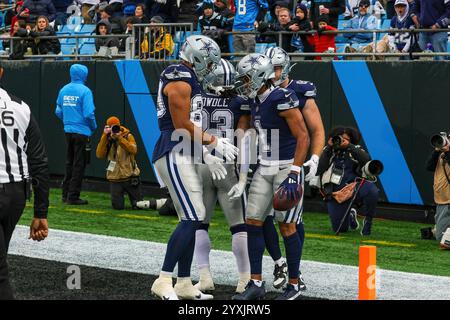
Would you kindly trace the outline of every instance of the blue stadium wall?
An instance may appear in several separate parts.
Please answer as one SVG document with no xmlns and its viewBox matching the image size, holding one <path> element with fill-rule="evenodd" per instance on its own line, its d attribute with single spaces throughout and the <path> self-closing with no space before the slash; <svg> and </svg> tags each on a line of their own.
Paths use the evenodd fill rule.
<svg viewBox="0 0 450 320">
<path fill-rule="evenodd" d="M 378 183 L 382 191 L 382 198 L 385 202 L 420 205 L 433 203 L 432 190 L 432 174 L 425 170 L 425 161 L 432 150 L 428 138 L 439 131 L 449 129 L 450 112 L 448 102 L 448 89 L 450 85 L 450 62 L 373 62 L 343 61 L 338 62 L 300 62 L 295 65 L 292 72 L 293 78 L 314 81 L 318 90 L 318 102 L 327 132 L 335 125 L 351 125 L 359 128 L 363 136 L 363 144 L 373 157 L 384 162 L 385 170 Z M 140 150 L 137 159 L 142 171 L 142 180 L 149 182 L 155 182 L 151 164 L 151 153 L 159 133 L 157 125 L 155 106 L 159 75 L 168 63 L 129 61 L 81 61 L 89 68 L 88 85 L 94 93 L 97 120 L 99 128 L 93 137 L 93 150 L 91 163 L 87 169 L 87 177 L 104 178 L 106 162 L 95 158 L 95 148 L 102 132 L 103 125 L 107 117 L 115 114 L 135 134 Z M 41 127 L 49 156 L 51 174 L 64 175 L 65 143 L 62 125 L 54 114 L 55 103 L 59 89 L 69 81 L 69 67 L 73 62 L 8 61 L 3 63 L 5 73 L 2 83 L 4 88 L 27 102 Z"/>
</svg>

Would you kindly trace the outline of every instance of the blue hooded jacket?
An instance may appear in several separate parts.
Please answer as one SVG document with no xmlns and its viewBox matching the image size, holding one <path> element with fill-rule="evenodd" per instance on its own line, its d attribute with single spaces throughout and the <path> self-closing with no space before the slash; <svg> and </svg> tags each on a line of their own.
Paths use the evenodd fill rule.
<svg viewBox="0 0 450 320">
<path fill-rule="evenodd" d="M 56 104 L 57 104 L 55 112 L 56 116 L 63 121 L 64 127 L 64 131 L 67 133 L 77 133 L 90 137 L 97 127 L 94 111 L 95 109 L 92 92 L 88 87 L 84 85 L 87 78 L 88 72 L 87 67 L 79 64 L 73 64 L 70 69 L 71 82 L 62 88 L 59 93 Z"/>
</svg>

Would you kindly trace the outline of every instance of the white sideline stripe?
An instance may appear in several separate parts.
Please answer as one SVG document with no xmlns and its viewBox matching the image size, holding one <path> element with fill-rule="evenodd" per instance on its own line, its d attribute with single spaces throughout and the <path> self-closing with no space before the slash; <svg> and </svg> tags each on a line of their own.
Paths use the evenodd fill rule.
<svg viewBox="0 0 450 320">
<path fill-rule="evenodd" d="M 158 275 L 163 261 L 166 244 L 115 237 L 51 229 L 48 238 L 42 242 L 35 242 L 28 240 L 29 228 L 24 226 L 17 226 L 11 241 L 9 253 L 11 254 L 75 264 L 137 273 Z M 435 276 L 377 269 L 377 299 L 450 299 L 450 277 Z M 302 261 L 302 271 L 308 288 L 304 295 L 331 299 L 356 299 L 358 287 L 358 267 L 308 261 Z M 212 250 L 211 255 L 211 269 L 216 283 L 235 286 L 237 282 L 237 271 L 232 252 Z M 272 279 L 273 263 L 270 258 L 265 256 L 263 266 L 263 276 L 266 281 L 266 289 L 272 290 Z M 198 273 L 194 262 L 193 280 L 198 279 Z"/>
</svg>

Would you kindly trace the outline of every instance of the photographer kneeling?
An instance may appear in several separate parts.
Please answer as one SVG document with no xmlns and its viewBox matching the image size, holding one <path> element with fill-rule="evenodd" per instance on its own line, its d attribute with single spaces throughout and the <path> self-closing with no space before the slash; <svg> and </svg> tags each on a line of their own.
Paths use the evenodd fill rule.
<svg viewBox="0 0 450 320">
<path fill-rule="evenodd" d="M 436 205 L 436 212 L 435 216 L 436 228 L 435 236 L 438 241 L 441 242 L 444 232 L 450 227 L 450 136 L 444 132 L 440 134 L 433 136 L 431 140 L 431 143 L 435 148 L 427 164 L 427 170 L 434 172 L 434 183 L 433 187 L 434 191 L 434 198 Z M 449 245 L 442 241 L 442 247 L 450 249 Z"/>
<path fill-rule="evenodd" d="M 361 235 L 370 235 L 371 231 L 372 222 L 379 196 L 379 191 L 373 182 L 366 179 L 376 180 L 375 175 L 381 173 L 382 169 L 382 164 L 378 161 L 371 161 L 369 154 L 358 145 L 360 138 L 360 134 L 355 128 L 337 127 L 332 130 L 328 140 L 328 146 L 326 146 L 320 158 L 317 175 L 319 176 L 319 185 L 322 194 L 327 202 L 327 206 L 332 226 L 333 231 L 337 233 L 342 232 L 347 232 L 349 228 L 356 230 L 359 226 L 356 215 L 356 211 L 352 206 L 356 203 L 362 203 L 365 207 L 365 217 Z"/>
<path fill-rule="evenodd" d="M 136 202 L 142 200 L 141 184 L 139 176 L 140 172 L 134 157 L 137 153 L 137 146 L 134 138 L 128 129 L 120 124 L 120 120 L 116 117 L 109 117 L 100 141 L 96 150 L 96 156 L 100 159 L 106 158 L 110 161 L 107 170 L 107 178 L 110 182 L 111 201 L 113 209 L 120 210 L 124 210 L 124 193 L 128 194 L 131 204 L 133 209 L 137 209 Z"/>
</svg>

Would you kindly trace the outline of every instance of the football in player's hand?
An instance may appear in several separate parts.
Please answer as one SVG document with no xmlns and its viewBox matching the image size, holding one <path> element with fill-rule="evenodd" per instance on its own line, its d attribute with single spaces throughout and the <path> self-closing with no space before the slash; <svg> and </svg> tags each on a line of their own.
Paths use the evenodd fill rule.
<svg viewBox="0 0 450 320">
<path fill-rule="evenodd" d="M 303 189 L 301 184 L 298 184 L 297 191 L 297 196 L 294 198 L 288 196 L 288 193 L 286 189 L 282 186 L 279 187 L 275 192 L 273 198 L 273 208 L 278 211 L 286 211 L 291 209 L 297 205 L 302 197 Z"/>
</svg>

